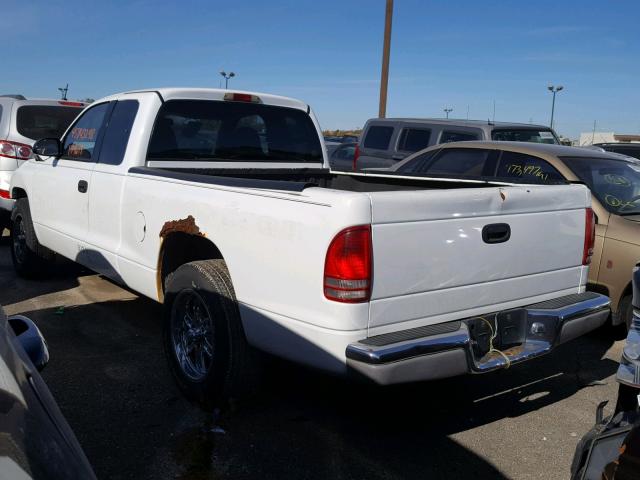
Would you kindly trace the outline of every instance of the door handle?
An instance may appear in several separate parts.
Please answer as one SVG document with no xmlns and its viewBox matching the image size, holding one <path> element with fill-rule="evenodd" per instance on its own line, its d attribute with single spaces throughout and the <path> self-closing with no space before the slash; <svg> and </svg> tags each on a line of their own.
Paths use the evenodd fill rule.
<svg viewBox="0 0 640 480">
<path fill-rule="evenodd" d="M 78 191 L 81 193 L 86 193 L 88 189 L 88 182 L 84 180 L 80 180 L 78 183 Z"/>
<path fill-rule="evenodd" d="M 511 233 L 510 226 L 505 223 L 497 223 L 495 224 L 490 224 L 483 227 L 482 232 L 482 238 L 485 243 L 492 244 L 507 242 L 510 238 Z"/>
</svg>

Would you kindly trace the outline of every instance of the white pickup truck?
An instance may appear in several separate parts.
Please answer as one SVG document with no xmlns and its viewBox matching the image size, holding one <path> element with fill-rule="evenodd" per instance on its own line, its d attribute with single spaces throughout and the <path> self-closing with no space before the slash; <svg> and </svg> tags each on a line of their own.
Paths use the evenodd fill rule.
<svg viewBox="0 0 640 480">
<path fill-rule="evenodd" d="M 230 395 L 247 383 L 254 348 L 330 372 L 369 378 L 383 385 L 497 370 L 537 356 L 604 323 L 609 313 L 607 297 L 584 291 L 594 234 L 589 190 L 582 185 L 514 186 L 446 179 L 416 179 L 390 175 L 330 173 L 320 128 L 308 105 L 296 100 L 264 94 L 207 89 L 163 89 L 129 92 L 104 98 L 87 107 L 61 139 L 41 139 L 34 147 L 35 158 L 25 163 L 13 176 L 12 251 L 16 271 L 23 276 L 41 275 L 56 252 L 164 304 L 165 344 L 172 371 L 188 397 L 204 401 Z"/>
</svg>

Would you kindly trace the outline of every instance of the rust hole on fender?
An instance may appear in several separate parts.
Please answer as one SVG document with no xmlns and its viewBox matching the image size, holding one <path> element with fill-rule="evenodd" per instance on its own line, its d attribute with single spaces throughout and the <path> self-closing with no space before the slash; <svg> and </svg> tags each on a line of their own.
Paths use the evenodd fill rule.
<svg viewBox="0 0 640 480">
<path fill-rule="evenodd" d="M 165 222 L 159 234 L 160 238 L 164 238 L 168 235 L 172 233 L 179 232 L 187 234 L 201 236 L 206 236 L 200 230 L 195 221 L 195 219 L 191 214 L 187 218 Z"/>
</svg>

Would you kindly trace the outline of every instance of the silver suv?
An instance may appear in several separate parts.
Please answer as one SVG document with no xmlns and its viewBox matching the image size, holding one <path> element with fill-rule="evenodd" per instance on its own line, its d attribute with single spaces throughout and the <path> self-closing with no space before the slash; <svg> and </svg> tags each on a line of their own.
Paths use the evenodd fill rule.
<svg viewBox="0 0 640 480">
<path fill-rule="evenodd" d="M 65 100 L 27 99 L 21 95 L 0 95 L 0 236 L 4 227 L 8 226 L 8 222 L 13 203 L 10 199 L 9 187 L 13 172 L 32 155 L 31 148 L 37 139 L 48 137 L 60 138 L 70 124 L 86 105 L 85 103 Z"/>
<path fill-rule="evenodd" d="M 556 144 L 560 143 L 556 134 L 551 128 L 540 125 L 472 120 L 444 119 L 378 118 L 368 120 L 364 127 L 359 146 L 359 155 L 355 163 L 355 169 L 370 168 L 388 168 L 412 153 L 437 144 L 461 141 L 482 140 L 515 141 Z"/>
</svg>

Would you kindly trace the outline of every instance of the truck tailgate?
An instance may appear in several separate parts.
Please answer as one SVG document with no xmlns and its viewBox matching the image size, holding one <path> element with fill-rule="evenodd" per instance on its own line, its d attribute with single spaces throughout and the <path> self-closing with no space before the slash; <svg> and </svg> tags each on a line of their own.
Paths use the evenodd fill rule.
<svg viewBox="0 0 640 480">
<path fill-rule="evenodd" d="M 583 290 L 587 270 L 582 264 L 585 229 L 585 208 L 590 205 L 590 192 L 582 185 L 562 185 L 558 186 L 529 186 L 370 193 L 372 205 L 372 228 L 374 255 L 374 276 L 369 327 L 374 328 L 414 320 L 423 325 L 492 312 L 498 308 L 511 308 L 554 296 L 560 293 L 575 293 Z"/>
</svg>

